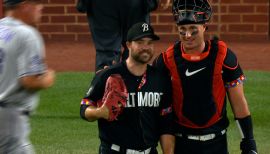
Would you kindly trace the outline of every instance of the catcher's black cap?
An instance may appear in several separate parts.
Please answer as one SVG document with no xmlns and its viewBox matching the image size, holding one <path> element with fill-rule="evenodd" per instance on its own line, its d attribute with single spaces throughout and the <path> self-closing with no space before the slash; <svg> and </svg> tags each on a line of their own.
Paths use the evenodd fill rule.
<svg viewBox="0 0 270 154">
<path fill-rule="evenodd" d="M 212 13 L 212 9 L 208 0 L 173 0 L 172 13 L 173 13 L 176 24 L 180 25 L 191 24 L 203 24 L 209 21 L 211 17 Z"/>
<path fill-rule="evenodd" d="M 129 29 L 127 36 L 127 41 L 135 41 L 140 39 L 146 37 L 152 38 L 153 40 L 157 40 L 161 39 L 156 35 L 155 36 L 154 30 L 151 25 L 148 24 L 144 22 L 140 22 L 135 24 Z"/>
</svg>

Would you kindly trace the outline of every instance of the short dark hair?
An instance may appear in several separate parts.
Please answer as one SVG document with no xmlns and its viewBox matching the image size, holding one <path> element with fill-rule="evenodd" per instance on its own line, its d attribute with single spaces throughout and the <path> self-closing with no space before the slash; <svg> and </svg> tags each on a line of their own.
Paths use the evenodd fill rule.
<svg viewBox="0 0 270 154">
<path fill-rule="evenodd" d="M 4 2 L 4 11 L 11 10 L 15 9 L 18 5 L 19 4 L 23 2 L 27 2 L 26 1 L 39 3 L 42 1 L 40 0 L 4 0 L 3 4 Z"/>
<path fill-rule="evenodd" d="M 15 6 L 16 5 L 20 3 L 26 1 L 24 0 L 4 0 L 4 2 L 3 2 L 5 7 Z"/>
</svg>

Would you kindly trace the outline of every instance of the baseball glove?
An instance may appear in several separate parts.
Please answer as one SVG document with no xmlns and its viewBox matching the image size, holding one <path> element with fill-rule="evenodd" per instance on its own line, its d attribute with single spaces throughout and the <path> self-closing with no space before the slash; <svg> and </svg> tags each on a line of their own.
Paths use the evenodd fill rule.
<svg viewBox="0 0 270 154">
<path fill-rule="evenodd" d="M 121 114 L 123 110 L 126 105 L 128 95 L 126 87 L 124 82 L 122 78 L 119 74 L 113 74 L 107 79 L 104 93 L 101 104 L 99 106 L 103 105 L 104 104 L 106 105 L 109 111 L 109 116 L 108 121 L 112 121 L 117 120 L 117 117 Z"/>
</svg>

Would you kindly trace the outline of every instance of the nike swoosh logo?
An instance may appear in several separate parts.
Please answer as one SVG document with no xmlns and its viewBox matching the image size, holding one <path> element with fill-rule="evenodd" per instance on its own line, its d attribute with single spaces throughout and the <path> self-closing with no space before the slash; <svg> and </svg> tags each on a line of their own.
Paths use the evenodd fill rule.
<svg viewBox="0 0 270 154">
<path fill-rule="evenodd" d="M 190 72 L 189 73 L 188 69 L 186 70 L 185 75 L 187 76 L 191 76 L 201 71 L 207 67 L 203 67 L 203 68 Z"/>
</svg>

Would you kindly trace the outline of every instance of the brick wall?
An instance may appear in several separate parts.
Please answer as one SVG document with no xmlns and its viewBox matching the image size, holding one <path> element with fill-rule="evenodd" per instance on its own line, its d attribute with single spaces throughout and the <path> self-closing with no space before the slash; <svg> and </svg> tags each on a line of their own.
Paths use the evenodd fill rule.
<svg viewBox="0 0 270 154">
<path fill-rule="evenodd" d="M 3 5 L 2 7 L 3 3 L 3 0 L 0 0 L 0 19 L 3 15 Z"/>
<path fill-rule="evenodd" d="M 268 40 L 269 22 L 269 0 L 210 0 L 213 7 L 214 13 L 208 29 L 207 36 L 216 35 L 225 40 Z M 77 13 L 75 6 L 76 0 L 43 0 L 45 5 L 44 12 L 44 17 L 38 27 L 47 40 L 75 40 L 80 41 L 85 40 L 89 40 L 90 36 L 86 15 Z M 163 40 L 173 40 L 178 37 L 177 30 L 171 14 L 171 7 L 166 10 L 159 9 L 151 14 L 151 20 L 156 30 Z"/>
<path fill-rule="evenodd" d="M 44 15 L 42 19 L 42 21 L 38 26 L 39 29 L 42 33 L 45 39 L 50 40 L 84 40 L 89 39 L 90 35 L 88 26 L 85 14 L 81 14 L 77 12 L 75 8 L 75 4 L 76 0 L 42 0 L 44 4 Z"/>
</svg>

